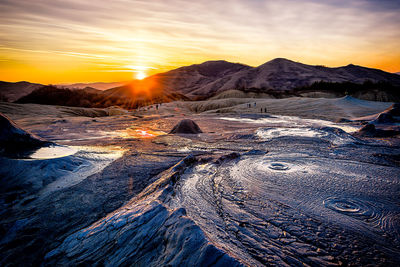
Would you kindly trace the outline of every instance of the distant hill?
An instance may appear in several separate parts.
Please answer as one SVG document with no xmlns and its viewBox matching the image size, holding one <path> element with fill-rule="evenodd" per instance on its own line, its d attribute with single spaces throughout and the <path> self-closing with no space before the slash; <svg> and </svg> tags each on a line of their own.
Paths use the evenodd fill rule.
<svg viewBox="0 0 400 267">
<path fill-rule="evenodd" d="M 20 98 L 21 97 L 30 93 L 34 90 L 43 86 L 42 84 L 32 83 L 24 81 L 18 82 L 12 83 L 14 82 L 8 82 L 0 81 L 0 100 L 12 102 Z"/>
<path fill-rule="evenodd" d="M 220 60 L 221 61 L 208 61 L 201 64 L 196 64 L 179 68 L 163 73 L 157 74 L 147 78 L 147 80 L 156 79 L 157 83 L 163 90 L 177 92 L 192 97 L 196 95 L 196 92 L 203 92 L 210 84 L 221 85 L 225 82 L 226 77 L 242 71 L 251 69 L 253 67 L 237 63 L 232 63 Z M 206 89 L 208 91 L 197 95 L 206 96 L 212 93 L 212 90 Z"/>
<path fill-rule="evenodd" d="M 140 105 L 144 105 L 152 103 L 156 103 L 169 102 L 177 100 L 190 100 L 186 96 L 173 90 L 169 90 L 164 87 L 166 86 L 160 85 L 160 81 L 156 75 L 150 79 L 140 80 L 134 80 L 130 83 L 126 85 L 106 90 L 102 92 L 104 96 L 125 99 L 129 101 L 140 103 Z"/>
<path fill-rule="evenodd" d="M 59 84 L 55 86 L 62 88 L 77 89 L 83 89 L 88 87 L 93 88 L 99 90 L 105 90 L 125 85 L 126 84 L 130 82 L 128 81 L 124 82 L 112 82 L 108 83 L 104 82 L 86 83 L 82 83 L 64 84 Z"/>
<path fill-rule="evenodd" d="M 71 90 L 69 89 L 59 88 L 55 86 L 43 86 L 37 89 L 36 89 L 27 95 L 22 97 L 15 102 L 18 103 L 30 103 L 52 105 L 70 106 L 83 107 L 104 107 L 111 106 L 117 104 L 119 99 L 109 99 L 101 93 L 101 91 L 96 92 L 92 92 L 82 89 Z"/>
<path fill-rule="evenodd" d="M 45 86 L 46 85 L 36 83 L 32 83 L 24 81 L 18 82 L 12 83 L 14 82 L 8 82 L 0 81 L 0 101 L 4 101 L 13 102 L 21 98 L 22 97 L 27 95 L 37 89 Z M 91 93 L 97 93 L 102 92 L 99 90 L 88 86 L 80 88 L 70 88 L 62 86 L 61 88 L 75 90 L 79 89 L 84 90 Z M 118 84 L 120 83 L 116 83 L 114 84 Z"/>
<path fill-rule="evenodd" d="M 59 88 L 55 86 L 42 86 L 17 100 L 16 103 L 30 103 L 50 105 L 102 108 L 112 106 L 118 106 L 130 109 L 154 103 L 164 102 L 168 102 L 176 100 L 187 100 L 186 97 L 177 93 L 143 94 L 134 95 L 130 92 L 131 88 L 126 86 L 122 87 L 118 87 L 109 91 L 104 92 L 93 88 L 75 89 L 74 90 L 63 88 Z"/>
</svg>

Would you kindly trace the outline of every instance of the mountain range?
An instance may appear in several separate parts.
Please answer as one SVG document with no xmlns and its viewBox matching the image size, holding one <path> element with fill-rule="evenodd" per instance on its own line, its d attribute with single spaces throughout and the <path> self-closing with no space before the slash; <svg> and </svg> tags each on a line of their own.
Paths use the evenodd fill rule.
<svg viewBox="0 0 400 267">
<path fill-rule="evenodd" d="M 105 90 L 104 89 L 114 84 L 107 83 L 75 84 L 68 85 L 72 88 L 84 88 L 84 90 L 90 90 L 94 88 L 104 90 L 100 93 L 110 96 L 127 97 L 145 97 L 144 91 L 156 96 L 177 94 L 193 99 L 202 99 L 214 96 L 229 90 L 250 91 L 260 93 L 287 93 L 299 88 L 307 87 L 319 82 L 336 83 L 347 83 L 361 84 L 367 81 L 374 83 L 383 82 L 396 87 L 400 86 L 400 75 L 390 73 L 377 69 L 363 67 L 350 64 L 346 66 L 333 68 L 317 65 L 309 65 L 282 58 L 276 58 L 257 67 L 253 67 L 238 63 L 233 63 L 221 60 L 217 61 L 211 61 L 178 68 L 170 71 L 150 76 L 141 81 L 135 80 L 128 82 L 115 83 L 117 87 Z M 31 84 L 26 82 L 12 83 L 0 82 L 0 93 L 12 102 L 24 95 L 28 94 L 41 86 L 37 84 Z M 168 99 L 176 99 L 176 97 L 168 97 Z"/>
<path fill-rule="evenodd" d="M 301 87 L 308 86 L 316 82 L 322 81 L 336 83 L 344 82 L 361 83 L 366 81 L 377 82 L 387 82 L 397 86 L 400 86 L 400 76 L 380 70 L 353 65 L 351 64 L 346 66 L 334 68 L 308 65 L 281 58 L 277 58 L 257 67 L 252 67 L 241 64 L 231 63 L 224 61 L 209 61 L 201 64 L 184 67 L 149 77 L 146 79 L 158 79 L 164 88 L 182 93 L 189 97 L 198 96 L 211 96 L 229 90 L 242 90 L 255 89 L 260 92 L 275 91 L 286 91 Z"/>
<path fill-rule="evenodd" d="M 104 82 L 86 83 L 82 83 L 62 84 L 57 84 L 57 87 L 60 87 L 74 89 L 78 89 L 93 88 L 99 90 L 105 90 L 117 87 L 122 86 L 130 82 L 128 81 L 124 81 L 126 82 Z"/>
</svg>

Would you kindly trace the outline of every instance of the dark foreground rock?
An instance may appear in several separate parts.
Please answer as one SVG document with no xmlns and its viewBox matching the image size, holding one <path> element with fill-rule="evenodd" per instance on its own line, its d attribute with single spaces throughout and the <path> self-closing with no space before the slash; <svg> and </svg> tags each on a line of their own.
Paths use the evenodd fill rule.
<svg viewBox="0 0 400 267">
<path fill-rule="evenodd" d="M 18 126 L 9 118 L 3 114 L 0 113 L 0 153 L 11 153 L 23 150 L 28 150 L 51 144 L 50 142 L 44 140 L 37 136 L 26 131 L 22 129 Z"/>
<path fill-rule="evenodd" d="M 157 179 L 157 174 L 169 168 L 182 158 L 154 155 L 150 155 L 131 153 L 126 153 L 125 155 L 108 166 L 102 171 L 87 178 L 77 185 L 53 192 L 45 197 L 33 195 L 21 201 L 17 201 L 20 194 L 19 189 L 9 190 L 10 194 L 14 192 L 19 193 L 16 200 L 10 199 L 12 206 L 4 205 L 7 200 L 0 190 L 0 242 L 0 266 L 41 266 L 47 253 L 57 247 L 68 236 L 104 217 L 109 213 L 115 211 Z M 42 160 L 38 161 L 24 161 L 38 164 L 40 168 L 44 163 L 55 160 Z M 42 176 L 46 171 L 51 172 L 52 166 L 44 166 L 42 174 L 35 172 L 38 176 Z M 0 161 L 0 166 L 4 163 L 8 165 L 11 161 Z M 31 178 L 26 172 L 25 177 Z M 33 165 L 33 169 L 40 169 Z M 71 168 L 67 164 L 67 169 Z"/>
<path fill-rule="evenodd" d="M 176 124 L 170 132 L 172 134 L 195 134 L 202 133 L 202 132 L 199 126 L 192 120 L 188 119 L 183 119 L 185 120 L 181 120 L 178 124 Z"/>
</svg>

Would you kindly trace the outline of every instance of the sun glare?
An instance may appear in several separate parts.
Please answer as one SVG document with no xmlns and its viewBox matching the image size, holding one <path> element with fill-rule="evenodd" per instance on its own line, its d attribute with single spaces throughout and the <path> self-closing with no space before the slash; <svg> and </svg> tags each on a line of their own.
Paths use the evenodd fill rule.
<svg viewBox="0 0 400 267">
<path fill-rule="evenodd" d="M 137 72 L 135 76 L 137 78 L 135 79 L 141 80 L 145 78 L 146 78 L 146 74 L 142 71 L 138 71 L 140 72 Z"/>
</svg>

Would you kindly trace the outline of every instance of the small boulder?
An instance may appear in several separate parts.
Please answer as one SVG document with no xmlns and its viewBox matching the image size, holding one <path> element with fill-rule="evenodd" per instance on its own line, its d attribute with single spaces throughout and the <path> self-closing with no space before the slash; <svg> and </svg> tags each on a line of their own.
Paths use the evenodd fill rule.
<svg viewBox="0 0 400 267">
<path fill-rule="evenodd" d="M 362 137 L 374 137 L 376 134 L 376 129 L 374 125 L 369 123 L 364 126 L 358 131 L 357 131 L 356 135 Z"/>
<path fill-rule="evenodd" d="M 183 119 L 185 120 L 181 120 L 178 124 L 176 124 L 170 132 L 170 134 L 195 134 L 202 133 L 202 132 L 199 126 L 192 120 L 188 119 Z"/>
</svg>

